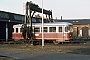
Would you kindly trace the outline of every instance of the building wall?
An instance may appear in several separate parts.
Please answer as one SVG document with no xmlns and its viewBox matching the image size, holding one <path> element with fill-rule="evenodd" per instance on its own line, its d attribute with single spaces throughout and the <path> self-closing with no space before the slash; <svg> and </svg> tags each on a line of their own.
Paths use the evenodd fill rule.
<svg viewBox="0 0 90 60">
<path fill-rule="evenodd" d="M 13 27 L 13 23 L 8 23 L 8 39 L 12 39 L 12 35 Z"/>
<path fill-rule="evenodd" d="M 7 41 L 11 41 L 12 39 L 12 37 L 13 25 L 17 23 L 7 22 L 1 22 L 0 20 L 0 42 Z"/>
<path fill-rule="evenodd" d="M 0 42 L 1 40 L 6 38 L 6 22 L 0 22 Z"/>
<path fill-rule="evenodd" d="M 88 24 L 74 24 L 73 27 L 73 39 L 89 39 L 90 37 L 90 25 Z"/>
</svg>

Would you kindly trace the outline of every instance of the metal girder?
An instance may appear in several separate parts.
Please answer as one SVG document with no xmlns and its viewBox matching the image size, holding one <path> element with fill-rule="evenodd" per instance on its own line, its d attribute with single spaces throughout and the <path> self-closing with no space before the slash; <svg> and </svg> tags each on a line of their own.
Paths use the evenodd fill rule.
<svg viewBox="0 0 90 60">
<path fill-rule="evenodd" d="M 28 4 L 26 5 L 30 5 L 29 6 L 32 11 L 34 11 L 42 13 L 42 8 L 41 8 L 37 5 L 33 3 L 31 1 L 26 3 Z M 48 15 L 52 15 L 52 10 L 47 10 L 43 9 L 43 13 Z"/>
</svg>

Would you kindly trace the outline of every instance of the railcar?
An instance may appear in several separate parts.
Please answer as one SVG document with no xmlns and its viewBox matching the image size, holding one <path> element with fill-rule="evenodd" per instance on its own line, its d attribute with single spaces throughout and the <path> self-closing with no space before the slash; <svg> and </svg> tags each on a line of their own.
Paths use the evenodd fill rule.
<svg viewBox="0 0 90 60">
<path fill-rule="evenodd" d="M 53 22 L 51 23 L 44 23 L 43 30 L 44 34 L 44 38 L 45 42 L 47 40 L 53 41 L 55 45 L 56 44 L 57 44 L 61 42 L 70 41 L 71 39 L 71 32 L 73 31 L 72 28 L 73 24 L 68 22 Z M 42 24 L 40 23 L 36 23 L 34 24 L 33 22 L 32 27 L 33 31 L 34 39 L 38 40 L 42 40 Z M 22 28 L 22 24 L 17 24 L 19 25 L 14 25 L 13 28 L 12 38 L 15 40 L 19 40 L 24 39 L 22 35 L 22 34 L 21 30 L 22 32 L 21 26 Z M 29 26 L 28 24 L 27 26 Z"/>
</svg>

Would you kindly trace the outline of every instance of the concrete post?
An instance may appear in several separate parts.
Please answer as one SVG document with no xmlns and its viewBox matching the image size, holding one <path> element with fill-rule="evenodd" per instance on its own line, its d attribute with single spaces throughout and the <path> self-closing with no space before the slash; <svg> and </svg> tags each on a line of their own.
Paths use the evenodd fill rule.
<svg viewBox="0 0 90 60">
<path fill-rule="evenodd" d="M 6 41 L 8 41 L 8 26 L 6 22 Z"/>
</svg>

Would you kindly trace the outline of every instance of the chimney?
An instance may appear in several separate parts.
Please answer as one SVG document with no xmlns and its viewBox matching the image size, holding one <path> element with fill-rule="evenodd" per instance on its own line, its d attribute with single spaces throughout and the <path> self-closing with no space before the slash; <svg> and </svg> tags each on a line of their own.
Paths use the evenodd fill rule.
<svg viewBox="0 0 90 60">
<path fill-rule="evenodd" d="M 61 19 L 62 21 L 62 17 L 61 15 Z"/>
</svg>

